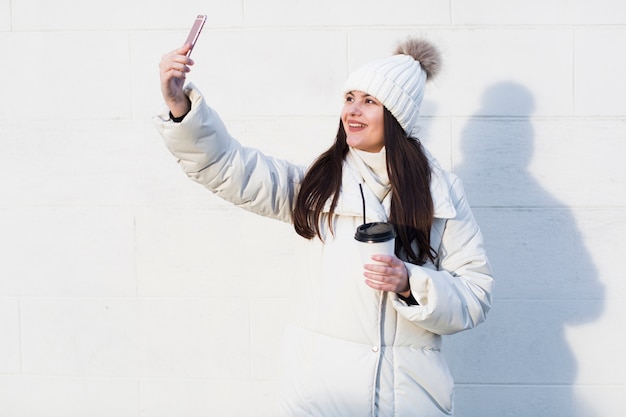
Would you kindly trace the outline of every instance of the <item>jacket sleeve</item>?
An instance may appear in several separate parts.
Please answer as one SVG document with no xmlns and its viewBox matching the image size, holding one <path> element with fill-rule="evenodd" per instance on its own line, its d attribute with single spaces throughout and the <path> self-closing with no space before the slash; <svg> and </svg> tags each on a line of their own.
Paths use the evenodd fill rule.
<svg viewBox="0 0 626 417">
<path fill-rule="evenodd" d="M 399 314 L 422 328 L 440 335 L 451 334 L 474 327 L 484 321 L 487 313 L 491 307 L 491 294 L 493 283 L 491 268 L 484 249 L 482 235 L 469 206 L 460 180 L 455 178 L 450 191 L 451 197 L 456 210 L 456 217 L 446 220 L 442 236 L 441 246 L 438 252 L 440 266 L 435 270 L 425 267 L 407 263 L 411 291 L 419 306 L 409 306 L 401 300 L 394 300 L 394 306 Z"/>
<path fill-rule="evenodd" d="M 255 149 L 243 146 L 230 136 L 222 121 L 215 111 L 206 105 L 201 93 L 190 83 L 185 89 L 192 103 L 192 109 L 179 124 L 170 120 L 167 108 L 155 116 L 153 120 L 167 147 L 177 159 L 179 164 L 188 177 L 202 185 L 223 199 L 252 212 L 291 223 L 294 196 L 304 174 L 304 169 L 286 161 L 269 157 Z"/>
</svg>

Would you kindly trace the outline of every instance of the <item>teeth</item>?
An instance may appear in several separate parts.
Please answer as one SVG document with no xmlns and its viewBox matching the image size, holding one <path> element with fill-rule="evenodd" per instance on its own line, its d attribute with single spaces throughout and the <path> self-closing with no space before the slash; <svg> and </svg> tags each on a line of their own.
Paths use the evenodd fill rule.
<svg viewBox="0 0 626 417">
<path fill-rule="evenodd" d="M 365 125 L 364 124 L 356 123 L 349 123 L 349 126 L 352 127 L 357 128 L 361 127 L 365 127 Z"/>
</svg>

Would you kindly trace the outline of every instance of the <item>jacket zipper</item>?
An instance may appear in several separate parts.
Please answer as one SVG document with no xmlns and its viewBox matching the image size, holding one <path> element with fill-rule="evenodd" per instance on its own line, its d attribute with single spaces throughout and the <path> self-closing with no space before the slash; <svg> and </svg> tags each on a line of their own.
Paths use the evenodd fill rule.
<svg viewBox="0 0 626 417">
<path fill-rule="evenodd" d="M 387 292 L 380 291 L 380 296 L 377 327 L 378 329 L 378 340 L 376 345 L 372 349 L 377 354 L 377 358 L 373 382 L 372 403 L 371 405 L 372 411 L 371 413 L 372 417 L 378 417 L 379 411 L 378 403 L 380 386 L 380 373 L 382 362 L 384 335 L 385 308 L 387 297 Z"/>
</svg>

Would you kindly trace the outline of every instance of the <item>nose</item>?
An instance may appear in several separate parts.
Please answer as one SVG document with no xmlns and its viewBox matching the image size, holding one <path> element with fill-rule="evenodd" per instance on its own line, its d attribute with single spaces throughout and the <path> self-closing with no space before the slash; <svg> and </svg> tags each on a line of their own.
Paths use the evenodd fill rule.
<svg viewBox="0 0 626 417">
<path fill-rule="evenodd" d="M 347 103 L 347 113 L 350 115 L 356 115 L 361 114 L 360 106 L 359 105 L 356 101 L 352 101 L 352 102 Z"/>
</svg>

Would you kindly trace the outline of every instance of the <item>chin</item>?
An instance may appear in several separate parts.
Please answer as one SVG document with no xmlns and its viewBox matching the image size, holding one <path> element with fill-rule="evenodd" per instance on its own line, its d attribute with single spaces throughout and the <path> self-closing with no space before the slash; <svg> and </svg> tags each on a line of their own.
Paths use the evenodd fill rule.
<svg viewBox="0 0 626 417">
<path fill-rule="evenodd" d="M 349 138 L 347 138 L 346 142 L 349 146 L 354 148 L 359 149 L 360 145 L 359 147 L 360 144 L 358 140 L 352 140 Z"/>
</svg>

